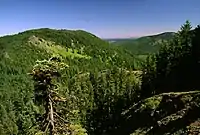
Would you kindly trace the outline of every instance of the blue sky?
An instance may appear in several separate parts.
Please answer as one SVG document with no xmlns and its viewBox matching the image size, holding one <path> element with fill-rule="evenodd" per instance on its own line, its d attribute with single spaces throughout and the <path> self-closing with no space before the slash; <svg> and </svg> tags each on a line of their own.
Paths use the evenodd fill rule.
<svg viewBox="0 0 200 135">
<path fill-rule="evenodd" d="M 166 31 L 174 31 L 178 30 L 180 26 L 188 19 L 191 21 L 194 26 L 200 23 L 200 0 L 0 0 L 0 35 L 12 34 L 29 29 L 36 28 L 54 28 L 58 29 L 62 28 L 69 29 L 82 29 L 90 32 L 102 38 L 116 38 L 133 37 L 152 34 L 158 33 Z"/>
</svg>

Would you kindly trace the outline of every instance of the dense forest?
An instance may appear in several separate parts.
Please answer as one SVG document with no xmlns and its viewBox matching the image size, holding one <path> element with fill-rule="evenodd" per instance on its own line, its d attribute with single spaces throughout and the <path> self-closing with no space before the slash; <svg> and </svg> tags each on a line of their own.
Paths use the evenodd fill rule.
<svg viewBox="0 0 200 135">
<path fill-rule="evenodd" d="M 80 30 L 75 31 L 65 30 L 56 30 L 45 28 L 26 31 L 15 35 L 5 36 L 0 38 L 0 100 L 0 135 L 41 135 L 45 134 L 56 135 L 122 135 L 154 134 L 158 135 L 165 134 L 198 134 L 200 131 L 200 109 L 199 102 L 200 93 L 199 89 L 200 63 L 200 25 L 193 29 L 189 21 L 185 21 L 187 22 L 181 26 L 180 30 L 167 40 L 159 42 L 160 47 L 157 52 L 149 54 L 144 62 L 139 60 L 138 55 L 121 47 L 110 44 L 102 40 L 90 33 Z"/>
</svg>

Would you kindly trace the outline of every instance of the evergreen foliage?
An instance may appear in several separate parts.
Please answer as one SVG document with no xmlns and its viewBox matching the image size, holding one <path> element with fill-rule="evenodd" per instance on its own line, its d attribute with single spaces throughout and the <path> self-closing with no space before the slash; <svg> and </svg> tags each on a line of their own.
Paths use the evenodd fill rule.
<svg viewBox="0 0 200 135">
<path fill-rule="evenodd" d="M 0 120 L 0 134 L 4 135 L 11 134 L 24 134 L 22 135 L 35 133 L 39 128 L 38 118 L 42 117 L 44 113 L 44 109 L 41 104 L 36 104 L 34 93 L 35 93 L 34 82 L 29 74 L 38 60 L 43 62 L 45 64 L 43 60 L 47 60 L 53 56 L 60 57 L 62 58 L 64 63 L 69 66 L 62 75 L 63 76 L 58 78 L 59 82 L 59 93 L 69 100 L 66 104 L 66 110 L 63 117 L 72 123 L 72 127 L 81 127 L 80 123 L 85 123 L 87 109 L 93 107 L 92 85 L 87 76 L 91 72 L 99 72 L 110 69 L 114 66 L 121 68 L 132 70 L 134 69 L 134 57 L 128 51 L 115 47 L 93 35 L 84 31 L 55 30 L 49 29 L 38 29 L 24 32 L 14 35 L 2 37 L 0 39 L 0 100 L 1 104 L 0 111 L 1 115 Z M 37 98 L 38 102 L 42 98 Z M 62 108 L 62 104 L 58 106 Z M 65 115 L 66 112 L 67 117 Z"/>
<path fill-rule="evenodd" d="M 165 92 L 180 91 L 184 91 L 200 89 L 199 88 L 198 80 L 199 70 L 196 68 L 199 67 L 198 58 L 200 54 L 200 53 L 195 52 L 199 50 L 195 48 L 198 47 L 198 43 L 197 39 L 199 39 L 199 27 L 198 27 L 193 30 L 189 21 L 186 21 L 186 22 L 180 29 L 173 39 L 173 40 L 163 45 L 161 49 L 155 54 L 150 57 L 151 61 L 151 65 L 149 59 L 147 59 L 147 62 L 145 66 L 144 65 L 144 70 L 142 80 L 143 81 L 142 90 L 146 91 L 146 96 L 150 96 L 153 94 L 151 93 L 157 94 Z"/>
<path fill-rule="evenodd" d="M 0 134 L 4 135 L 11 134 L 15 135 L 51 134 L 87 135 L 85 134 L 98 135 L 107 134 L 111 135 L 122 134 L 128 135 L 140 128 L 146 129 L 147 133 L 165 133 L 167 128 L 172 133 L 173 122 L 183 126 L 189 123 L 186 118 L 193 120 L 198 117 L 195 112 L 199 113 L 199 91 L 192 91 L 199 89 L 200 61 L 200 53 L 199 48 L 200 38 L 200 28 L 198 25 L 193 31 L 189 21 L 187 21 L 169 42 L 162 42 L 162 46 L 157 53 L 148 56 L 145 63 L 141 63 L 137 61 L 133 54 L 128 51 L 110 44 L 87 32 L 78 30 L 78 31 L 43 29 L 30 30 L 16 35 L 1 37 L 0 42 L 0 125 Z M 142 71 L 134 71 L 136 67 L 137 62 L 143 65 Z M 172 113 L 181 113 L 180 122 Z M 188 122 L 181 125 L 181 120 Z M 173 117 L 172 124 L 168 118 Z M 147 129 L 151 124 L 155 127 Z M 183 96 L 187 94 L 191 96 Z M 179 110 L 183 108 L 185 111 Z M 167 123 L 164 127 L 163 123 Z M 173 102 L 168 101 L 173 99 Z M 187 114 L 183 115 L 186 111 Z"/>
</svg>

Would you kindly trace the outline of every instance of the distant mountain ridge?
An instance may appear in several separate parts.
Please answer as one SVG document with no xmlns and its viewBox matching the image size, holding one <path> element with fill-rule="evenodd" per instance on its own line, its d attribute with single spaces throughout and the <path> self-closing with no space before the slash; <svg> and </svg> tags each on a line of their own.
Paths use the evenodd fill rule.
<svg viewBox="0 0 200 135">
<path fill-rule="evenodd" d="M 133 38 L 114 38 L 102 39 L 109 42 L 111 43 L 114 42 L 119 42 L 129 40 L 133 40 L 138 38 L 135 37 Z"/>
<path fill-rule="evenodd" d="M 167 39 L 168 38 L 172 38 L 170 37 L 176 33 L 174 32 L 165 32 L 158 34 L 154 35 L 144 36 L 145 37 L 160 38 L 164 38 Z"/>
<path fill-rule="evenodd" d="M 175 32 L 164 32 L 164 33 L 153 35 L 145 36 L 138 38 L 130 38 L 122 39 L 110 40 L 106 40 L 113 44 L 123 47 L 136 54 L 143 54 L 141 55 L 157 52 L 161 45 L 160 43 L 169 40 L 174 36 Z M 110 42 L 113 41 L 115 42 Z"/>
</svg>

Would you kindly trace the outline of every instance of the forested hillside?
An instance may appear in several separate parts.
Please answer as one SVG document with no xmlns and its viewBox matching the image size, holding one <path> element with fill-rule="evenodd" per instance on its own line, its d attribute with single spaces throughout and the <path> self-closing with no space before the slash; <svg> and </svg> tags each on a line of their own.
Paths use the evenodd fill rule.
<svg viewBox="0 0 200 135">
<path fill-rule="evenodd" d="M 134 39 L 134 38 L 127 39 L 115 40 L 116 41 L 111 43 L 125 48 L 131 51 L 135 54 L 141 55 L 145 55 L 157 52 L 161 46 L 162 44 L 162 42 L 166 42 L 173 38 L 174 32 L 167 32 L 159 34 L 156 35 L 146 36 Z"/>
<path fill-rule="evenodd" d="M 79 30 L 75 31 L 63 30 L 55 30 L 46 28 L 40 29 L 26 31 L 15 35 L 0 37 L 0 56 L 0 87 L 1 103 L 0 111 L 1 115 L 0 120 L 0 134 L 29 134 L 28 132 L 36 121 L 36 115 L 35 111 L 39 111 L 33 106 L 34 84 L 29 74 L 38 60 L 47 60 L 51 58 L 51 57 L 62 58 L 69 67 L 65 74 L 66 78 L 64 83 L 63 90 L 65 90 L 69 82 L 73 83 L 73 79 L 80 74 L 80 75 L 84 75 L 93 72 L 97 72 L 102 71 L 116 67 L 131 71 L 134 70 L 134 65 L 135 61 L 133 55 L 127 51 L 120 48 L 114 47 L 110 45 L 106 42 L 91 34 L 87 32 Z M 80 89 L 82 89 L 82 85 Z"/>
<path fill-rule="evenodd" d="M 199 50 L 200 38 L 200 27 L 198 26 L 193 30 L 188 20 L 175 35 L 166 42 L 162 42 L 160 49 L 156 52 L 148 56 L 145 63 L 141 63 L 141 67 L 136 69 L 137 58 L 130 52 L 120 47 L 114 46 L 85 31 L 76 31 L 43 29 L 29 30 L 16 35 L 1 37 L 0 40 L 0 99 L 0 134 L 5 135 L 11 134 L 16 135 L 41 135 L 45 134 L 56 135 L 117 135 L 157 134 L 195 134 L 200 132 L 200 106 L 199 97 L 200 91 L 199 79 L 200 73 L 199 68 L 200 54 Z"/>
</svg>

